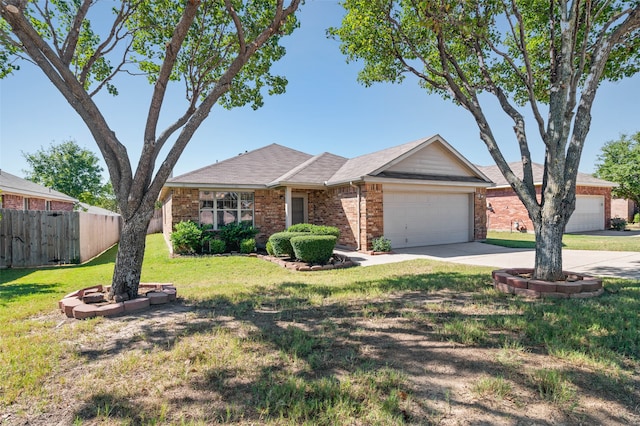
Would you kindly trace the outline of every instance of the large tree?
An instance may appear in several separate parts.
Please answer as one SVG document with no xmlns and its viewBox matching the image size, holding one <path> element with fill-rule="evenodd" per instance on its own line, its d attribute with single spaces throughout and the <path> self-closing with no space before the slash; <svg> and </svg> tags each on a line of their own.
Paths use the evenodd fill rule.
<svg viewBox="0 0 640 426">
<path fill-rule="evenodd" d="M 618 183 L 618 187 L 613 189 L 613 194 L 620 198 L 624 198 L 633 200 L 637 206 L 640 206 L 640 132 L 637 132 L 631 136 L 621 135 L 620 140 L 607 142 L 602 148 L 602 152 L 598 157 L 595 174 L 597 177 Z"/>
<path fill-rule="evenodd" d="M 295 16 L 300 0 L 290 0 L 286 6 L 283 0 L 186 0 L 118 0 L 107 4 L 91 0 L 1 0 L 0 43 L 0 77 L 15 70 L 17 56 L 37 65 L 87 125 L 106 162 L 123 222 L 122 232 L 112 280 L 111 296 L 120 301 L 137 297 L 145 246 L 145 234 L 159 193 L 187 144 L 217 102 L 228 108 L 250 104 L 255 108 L 263 104 L 263 94 L 283 93 L 287 80 L 270 72 L 271 65 L 286 53 L 278 40 L 292 32 L 297 25 Z M 154 86 L 143 126 L 142 147 L 137 167 L 132 169 L 125 142 L 119 139 L 96 103 L 95 95 L 104 90 L 112 94 L 118 94 L 115 77 L 121 72 L 145 74 Z M 187 87 L 184 112 L 162 128 L 160 117 L 168 86 L 176 81 Z M 166 154 L 163 161 L 158 159 L 163 148 Z"/>
<path fill-rule="evenodd" d="M 98 156 L 90 150 L 82 148 L 73 139 L 57 144 L 52 144 L 47 148 L 42 148 L 33 153 L 22 153 L 30 168 L 25 171 L 27 179 L 50 188 L 54 189 L 77 199 L 82 202 L 103 207 L 103 203 L 109 199 L 113 192 L 112 186 L 107 183 L 102 183 L 102 175 L 103 169 L 100 165 Z"/>
<path fill-rule="evenodd" d="M 562 237 L 565 226 L 575 208 L 575 191 L 579 162 L 591 119 L 591 110 L 598 87 L 603 80 L 618 80 L 636 73 L 640 64 L 640 7 L 638 1 L 578 0 L 435 0 L 344 0 L 346 12 L 341 27 L 328 31 L 341 40 L 341 48 L 348 60 L 362 60 L 363 66 L 358 79 L 366 85 L 384 81 L 399 82 L 408 74 L 416 76 L 423 88 L 455 102 L 470 112 L 478 125 L 480 136 L 498 167 L 524 204 L 533 223 L 536 239 L 535 277 L 546 280 L 562 280 Z M 522 162 L 522 178 L 518 178 L 503 156 L 493 128 L 485 113 L 487 105 L 493 98 L 513 123 L 513 142 L 519 146 Z M 529 109 L 535 131 L 545 147 L 544 174 L 541 193 L 537 195 L 533 180 L 530 141 L 536 139 L 525 130 L 525 107 Z"/>
</svg>

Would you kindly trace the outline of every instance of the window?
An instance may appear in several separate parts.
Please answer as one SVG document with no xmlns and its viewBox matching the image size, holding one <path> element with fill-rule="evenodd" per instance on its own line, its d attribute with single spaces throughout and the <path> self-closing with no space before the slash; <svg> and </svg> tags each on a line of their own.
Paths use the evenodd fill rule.
<svg viewBox="0 0 640 426">
<path fill-rule="evenodd" d="M 241 222 L 253 226 L 254 212 L 254 194 L 250 192 L 228 192 L 200 191 L 199 201 L 200 207 L 200 224 L 212 224 L 215 229 L 231 223 Z"/>
</svg>

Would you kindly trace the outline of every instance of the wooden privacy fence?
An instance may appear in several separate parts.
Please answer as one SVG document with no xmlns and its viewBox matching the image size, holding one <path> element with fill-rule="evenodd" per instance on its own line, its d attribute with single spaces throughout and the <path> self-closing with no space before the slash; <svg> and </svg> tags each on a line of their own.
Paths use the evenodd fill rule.
<svg viewBox="0 0 640 426">
<path fill-rule="evenodd" d="M 119 215 L 99 215 L 82 212 L 36 211 L 25 211 L 0 209 L 0 268 L 19 267 L 29 267 L 60 264 L 82 263 L 96 256 L 119 241 L 121 225 Z"/>
</svg>

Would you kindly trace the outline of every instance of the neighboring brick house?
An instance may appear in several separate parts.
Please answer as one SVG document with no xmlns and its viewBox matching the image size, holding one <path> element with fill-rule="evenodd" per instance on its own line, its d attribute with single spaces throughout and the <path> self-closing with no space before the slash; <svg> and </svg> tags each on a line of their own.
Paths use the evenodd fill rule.
<svg viewBox="0 0 640 426">
<path fill-rule="evenodd" d="M 336 226 L 342 231 L 338 245 L 363 250 L 370 249 L 374 238 L 384 236 L 390 239 L 394 248 L 472 241 L 486 238 L 485 189 L 492 185 L 491 181 L 444 140 L 438 135 L 351 159 L 327 153 L 314 156 L 276 144 L 270 145 L 170 179 L 166 183 L 160 197 L 163 204 L 164 232 L 167 237 L 179 221 L 190 220 L 218 227 L 231 222 L 245 222 L 259 228 L 258 242 L 264 244 L 269 235 L 283 230 L 295 223 L 309 223 Z"/>
<path fill-rule="evenodd" d="M 575 210 L 565 228 L 565 232 L 576 232 L 600 230 L 608 229 L 610 225 L 612 200 L 611 191 L 617 184 L 596 178 L 588 174 L 579 172 L 577 177 Z M 509 231 L 524 231 L 533 232 L 533 225 L 524 206 L 504 177 L 497 166 L 477 167 L 497 185 L 487 190 L 487 226 L 488 230 Z M 544 170 L 544 166 L 533 162 L 532 167 L 534 183 L 539 197 L 540 195 Z M 517 176 L 522 177 L 522 167 L 520 161 L 508 164 Z"/>
<path fill-rule="evenodd" d="M 0 208 L 15 210 L 73 211 L 74 207 L 78 200 L 65 194 L 51 189 L 0 170 Z"/>
</svg>

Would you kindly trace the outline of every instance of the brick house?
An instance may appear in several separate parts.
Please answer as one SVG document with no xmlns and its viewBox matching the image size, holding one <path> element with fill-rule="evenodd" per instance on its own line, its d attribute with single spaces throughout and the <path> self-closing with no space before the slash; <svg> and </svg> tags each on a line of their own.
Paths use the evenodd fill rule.
<svg viewBox="0 0 640 426">
<path fill-rule="evenodd" d="M 74 207 L 78 200 L 65 194 L 51 189 L 0 170 L 0 208 L 6 209 L 17 210 L 68 211 L 73 211 Z"/>
<path fill-rule="evenodd" d="M 612 199 L 612 206 L 611 217 L 613 218 L 617 217 L 625 219 L 628 222 L 633 222 L 635 214 L 640 211 L 638 207 L 635 202 L 629 199 L 617 198 Z"/>
<path fill-rule="evenodd" d="M 612 200 L 611 191 L 617 184 L 596 178 L 588 174 L 579 172 L 577 177 L 575 210 L 565 228 L 565 232 L 577 232 L 609 229 L 610 224 Z M 507 231 L 524 231 L 533 232 L 533 225 L 524 206 L 496 165 L 478 168 L 496 184 L 487 190 L 487 226 L 488 230 Z M 544 168 L 542 164 L 533 163 L 532 168 L 534 181 L 538 196 L 540 196 Z M 522 167 L 520 162 L 509 163 L 510 168 L 521 178 L 522 174 Z"/>
<path fill-rule="evenodd" d="M 296 223 L 307 223 L 336 226 L 342 231 L 338 244 L 344 247 L 365 250 L 371 248 L 373 239 L 382 236 L 389 238 L 394 248 L 472 241 L 486 238 L 486 188 L 493 184 L 489 179 L 442 138 L 438 135 L 350 159 L 325 152 L 315 156 L 276 144 L 269 145 L 170 179 L 166 182 L 160 197 L 163 207 L 163 231 L 167 237 L 179 221 L 191 220 L 217 228 L 231 222 L 245 222 L 259 228 L 258 242 L 263 244 L 270 235 Z"/>
</svg>

